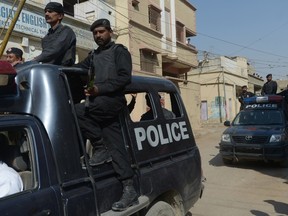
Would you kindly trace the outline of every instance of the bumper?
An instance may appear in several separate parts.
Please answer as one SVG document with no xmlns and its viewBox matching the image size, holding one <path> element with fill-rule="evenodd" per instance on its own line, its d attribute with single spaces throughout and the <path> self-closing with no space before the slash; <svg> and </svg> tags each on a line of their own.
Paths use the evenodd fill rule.
<svg viewBox="0 0 288 216">
<path fill-rule="evenodd" d="M 288 152 L 288 144 L 286 143 L 268 144 L 242 144 L 224 143 L 220 143 L 220 152 L 223 158 L 228 159 L 251 159 L 266 160 L 281 161 L 285 159 L 286 159 Z"/>
</svg>

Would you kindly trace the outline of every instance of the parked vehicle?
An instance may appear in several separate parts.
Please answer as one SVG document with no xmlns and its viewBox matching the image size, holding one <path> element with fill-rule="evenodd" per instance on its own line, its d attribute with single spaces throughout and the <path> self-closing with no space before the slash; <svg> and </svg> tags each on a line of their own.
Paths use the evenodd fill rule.
<svg viewBox="0 0 288 216">
<path fill-rule="evenodd" d="M 278 162 L 283 166 L 288 166 L 288 142 L 287 103 L 284 97 L 277 95 L 271 95 L 267 96 L 262 96 L 247 98 L 244 99 L 245 105 L 245 109 L 238 113 L 234 120 L 230 123 L 229 121 L 224 122 L 224 125 L 229 126 L 222 134 L 220 145 L 220 151 L 224 163 L 229 164 L 233 162 L 236 162 L 241 159 L 272 161 Z"/>
<path fill-rule="evenodd" d="M 134 76 L 132 82 L 125 90 L 128 96 L 132 93 L 147 94 L 150 98 L 154 115 L 154 119 L 143 121 L 131 118 L 129 111 L 125 109 L 121 115 L 121 120 L 124 139 L 135 174 L 136 187 L 139 194 L 139 205 L 133 206 L 122 212 L 114 212 L 110 210 L 113 203 L 118 200 L 122 194 L 122 187 L 116 176 L 110 162 L 94 167 L 88 166 L 89 148 L 82 139 L 74 109 L 74 102 L 82 97 L 73 93 L 82 92 L 81 85 L 74 85 L 88 72 L 73 68 L 62 68 L 58 66 L 46 64 L 34 64 L 25 66 L 17 72 L 5 62 L 0 62 L 0 137 L 0 145 L 6 144 L 16 150 L 11 154 L 7 152 L 13 168 L 19 172 L 24 183 L 24 191 L 0 198 L 0 209 L 1 215 L 40 215 L 106 215 L 144 215 L 148 216 L 163 215 L 185 215 L 201 196 L 203 190 L 201 160 L 199 150 L 196 144 L 183 102 L 177 89 L 173 83 L 167 80 L 163 79 Z M 158 92 L 165 93 L 169 100 L 171 111 L 175 113 L 175 118 L 166 119 L 163 113 Z"/>
</svg>

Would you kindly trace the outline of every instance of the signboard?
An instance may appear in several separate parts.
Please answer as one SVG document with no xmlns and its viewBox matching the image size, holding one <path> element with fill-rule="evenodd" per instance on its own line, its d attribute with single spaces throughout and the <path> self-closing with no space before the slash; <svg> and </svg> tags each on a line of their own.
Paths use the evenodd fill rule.
<svg viewBox="0 0 288 216">
<path fill-rule="evenodd" d="M 41 38 L 45 36 L 50 26 L 47 24 L 45 19 L 43 15 L 39 15 L 28 11 L 24 9 L 23 9 L 20 14 L 18 20 L 15 25 L 14 30 L 23 33 L 27 34 L 32 36 L 41 37 Z M 2 3 L 0 3 L 0 28 L 3 28 L 8 17 L 11 12 L 11 16 L 12 15 L 6 24 L 5 28 L 8 28 L 15 14 L 17 8 L 15 7 L 12 11 L 12 6 Z"/>
</svg>

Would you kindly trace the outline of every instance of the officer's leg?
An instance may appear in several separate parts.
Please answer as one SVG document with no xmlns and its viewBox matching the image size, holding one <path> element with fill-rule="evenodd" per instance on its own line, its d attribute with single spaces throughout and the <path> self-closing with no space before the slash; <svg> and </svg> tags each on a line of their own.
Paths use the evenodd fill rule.
<svg viewBox="0 0 288 216">
<path fill-rule="evenodd" d="M 86 109 L 84 104 L 80 103 L 75 105 L 75 108 L 78 119 L 79 126 L 81 130 L 82 135 L 85 140 L 89 139 L 92 146 L 93 147 L 92 152 L 92 156 L 89 161 L 90 166 L 95 166 L 106 162 L 111 161 L 111 158 L 106 147 L 103 142 L 102 135 L 102 130 L 100 126 L 97 122 L 98 122 L 102 119 L 98 119 L 99 113 L 95 112 L 98 109 L 88 110 Z"/>
<path fill-rule="evenodd" d="M 131 167 L 131 163 L 130 158 L 126 149 L 125 146 L 119 121 L 118 118 L 103 127 L 103 133 L 104 143 L 107 139 L 107 145 L 112 157 L 112 164 L 115 171 L 118 175 L 120 181 L 121 181 L 123 188 L 123 193 L 121 199 L 113 204 L 112 209 L 118 211 L 122 211 L 133 205 L 138 203 L 138 195 L 134 187 L 133 177 L 134 173 Z"/>
<path fill-rule="evenodd" d="M 92 118 L 92 114 L 93 116 L 95 115 L 91 112 L 87 112 L 84 103 L 80 103 L 75 105 L 75 109 L 78 120 L 79 125 L 82 135 L 84 139 L 88 139 L 92 142 L 94 142 L 98 141 L 102 139 L 101 130 L 101 129 L 98 123 L 94 119 L 96 118 Z"/>
</svg>

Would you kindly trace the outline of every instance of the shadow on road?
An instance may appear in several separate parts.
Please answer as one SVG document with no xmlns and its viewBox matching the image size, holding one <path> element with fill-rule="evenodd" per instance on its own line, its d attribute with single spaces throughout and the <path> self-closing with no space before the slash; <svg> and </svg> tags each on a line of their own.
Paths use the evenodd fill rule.
<svg viewBox="0 0 288 216">
<path fill-rule="evenodd" d="M 284 168 L 280 167 L 277 163 L 271 163 L 273 162 L 268 163 L 263 161 L 249 161 L 243 160 L 236 162 L 231 163 L 233 164 L 228 164 L 228 165 L 223 163 L 222 157 L 220 153 L 219 153 L 213 157 L 209 162 L 209 165 L 214 166 L 226 166 L 235 168 L 246 169 L 252 169 L 259 172 L 263 173 L 263 174 L 283 179 L 287 180 L 284 183 L 288 184 L 288 168 Z"/>
<path fill-rule="evenodd" d="M 264 202 L 268 203 L 272 205 L 273 205 L 274 209 L 274 210 L 277 214 L 281 214 L 281 216 L 288 215 L 288 204 L 286 203 L 280 202 L 273 200 L 264 200 Z M 260 216 L 270 216 L 270 215 L 264 212 L 257 210 L 252 210 L 250 211 L 253 215 Z"/>
<path fill-rule="evenodd" d="M 264 212 L 256 210 L 251 210 L 250 213 L 251 211 L 252 215 L 259 216 L 270 216 L 270 215 Z"/>
</svg>

